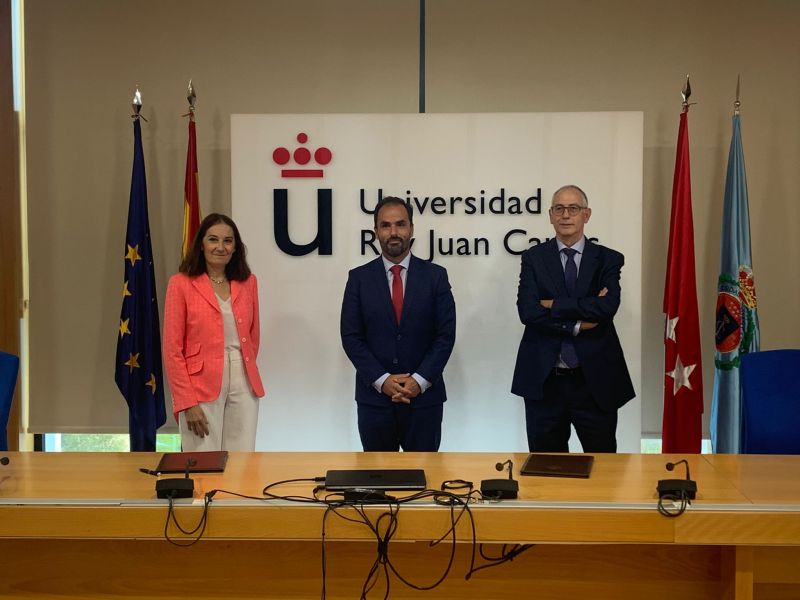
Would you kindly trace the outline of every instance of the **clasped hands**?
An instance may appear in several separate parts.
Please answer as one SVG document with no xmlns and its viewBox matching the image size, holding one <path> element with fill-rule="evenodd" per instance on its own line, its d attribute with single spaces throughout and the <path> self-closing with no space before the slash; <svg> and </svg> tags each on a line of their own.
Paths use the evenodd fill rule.
<svg viewBox="0 0 800 600">
<path fill-rule="evenodd" d="M 580 330 L 583 331 L 591 329 L 597 326 L 596 322 L 581 321 Z M 554 301 L 553 299 L 543 299 L 539 302 L 544 308 L 551 309 Z M 605 287 L 600 290 L 597 297 L 603 297 L 607 295 L 608 289 Z"/>
<path fill-rule="evenodd" d="M 408 372 L 404 374 L 390 374 L 383 383 L 381 390 L 383 393 L 391 398 L 392 402 L 410 404 L 412 399 L 416 397 L 421 393 L 421 389 L 418 383 Z"/>
</svg>

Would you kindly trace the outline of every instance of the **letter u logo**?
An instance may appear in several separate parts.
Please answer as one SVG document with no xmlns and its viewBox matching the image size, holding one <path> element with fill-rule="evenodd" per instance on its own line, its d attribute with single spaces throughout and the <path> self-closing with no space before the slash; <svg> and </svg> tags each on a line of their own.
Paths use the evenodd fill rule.
<svg viewBox="0 0 800 600">
<path fill-rule="evenodd" d="M 301 256 L 309 254 L 318 249 L 318 255 L 332 255 L 332 189 L 317 189 L 317 235 L 309 244 L 296 244 L 291 240 L 288 228 L 288 189 L 274 189 L 273 199 L 274 203 L 274 235 L 277 245 L 284 253 L 294 256 Z"/>
</svg>

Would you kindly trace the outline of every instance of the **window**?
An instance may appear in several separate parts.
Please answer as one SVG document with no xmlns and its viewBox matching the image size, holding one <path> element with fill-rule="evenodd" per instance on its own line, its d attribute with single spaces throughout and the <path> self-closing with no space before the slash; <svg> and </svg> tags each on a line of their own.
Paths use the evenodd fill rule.
<svg viewBox="0 0 800 600">
<path fill-rule="evenodd" d="M 50 433 L 44 435 L 44 451 L 49 452 L 125 452 L 129 451 L 129 434 L 96 434 Z M 177 432 L 170 434 L 157 434 L 156 451 L 161 452 L 177 452 L 181 451 L 180 436 Z"/>
</svg>

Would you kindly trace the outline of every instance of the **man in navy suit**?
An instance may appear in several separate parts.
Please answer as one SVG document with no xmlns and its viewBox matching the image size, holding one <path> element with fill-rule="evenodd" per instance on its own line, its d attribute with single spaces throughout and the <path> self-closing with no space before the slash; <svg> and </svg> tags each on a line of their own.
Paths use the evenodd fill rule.
<svg viewBox="0 0 800 600">
<path fill-rule="evenodd" d="M 584 226 L 592 216 L 586 195 L 578 186 L 567 185 L 554 192 L 548 215 L 557 235 L 554 239 L 530 248 L 522 254 L 517 303 L 520 318 L 525 328 L 518 352 L 511 393 L 524 397 L 529 450 L 533 452 L 568 452 L 570 425 L 574 425 L 584 452 L 616 452 L 617 410 L 635 395 L 613 320 L 620 304 L 620 276 L 624 258 L 622 254 L 584 238 Z"/>
<path fill-rule="evenodd" d="M 442 374 L 454 346 L 456 321 L 454 301 L 445 268 L 414 257 L 410 252 L 413 229 L 413 213 L 410 205 L 397 197 L 383 197 L 374 212 L 375 232 L 382 251 L 381 257 L 350 271 L 343 298 L 340 328 L 343 348 L 356 370 L 355 398 L 357 403 L 359 433 L 364 451 L 438 451 L 441 439 L 441 424 L 446 392 Z"/>
</svg>

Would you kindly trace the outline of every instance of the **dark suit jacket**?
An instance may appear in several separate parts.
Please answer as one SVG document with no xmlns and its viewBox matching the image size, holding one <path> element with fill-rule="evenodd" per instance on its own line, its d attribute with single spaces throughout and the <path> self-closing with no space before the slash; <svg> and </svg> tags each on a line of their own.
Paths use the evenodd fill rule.
<svg viewBox="0 0 800 600">
<path fill-rule="evenodd" d="M 621 346 L 612 320 L 620 304 L 620 274 L 624 261 L 623 254 L 587 240 L 581 260 L 574 298 L 567 295 L 563 269 L 556 241 L 552 240 L 532 247 L 523 252 L 517 302 L 518 312 L 525 329 L 518 352 L 511 393 L 535 400 L 543 397 L 543 382 L 557 362 L 562 340 L 566 336 L 571 336 L 576 321 L 597 322 L 598 326 L 572 337 L 575 349 L 587 382 L 598 405 L 605 410 L 615 410 L 635 396 Z M 547 310 L 540 303 L 540 299 L 554 299 L 553 307 Z M 603 287 L 609 290 L 605 297 L 597 297 Z"/>
<path fill-rule="evenodd" d="M 446 271 L 443 267 L 412 256 L 407 274 L 401 323 L 396 324 L 389 287 L 381 257 L 350 271 L 343 298 L 340 328 L 343 348 L 356 369 L 356 383 L 355 398 L 357 402 L 378 405 L 391 403 L 390 398 L 376 390 L 372 384 L 385 373 L 417 373 L 433 384 L 412 402 L 417 405 L 432 405 L 446 401 L 446 391 L 442 374 L 454 346 L 456 321 L 455 306 Z"/>
</svg>

